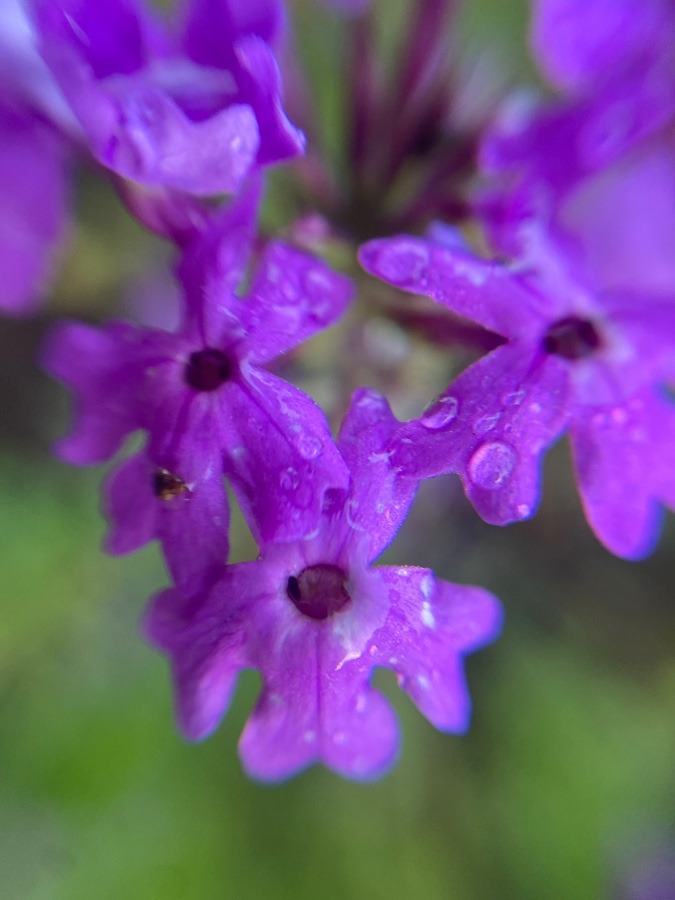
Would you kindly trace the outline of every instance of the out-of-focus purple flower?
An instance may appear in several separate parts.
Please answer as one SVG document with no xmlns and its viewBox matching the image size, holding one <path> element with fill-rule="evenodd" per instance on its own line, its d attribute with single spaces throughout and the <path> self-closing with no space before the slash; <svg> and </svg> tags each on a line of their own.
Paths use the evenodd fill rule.
<svg viewBox="0 0 675 900">
<path fill-rule="evenodd" d="M 377 777 L 393 762 L 397 748 L 397 724 L 388 703 L 369 684 L 374 667 L 389 667 L 397 673 L 399 683 L 433 725 L 444 731 L 463 732 L 468 726 L 470 704 L 462 669 L 463 655 L 494 639 L 500 627 L 500 610 L 494 597 L 480 588 L 456 586 L 437 579 L 430 570 L 408 567 L 371 568 L 370 563 L 389 544 L 406 513 L 414 492 L 414 484 L 397 476 L 384 450 L 398 424 L 383 397 L 366 388 L 356 393 L 337 441 L 352 474 L 350 491 L 329 491 L 319 526 L 297 543 L 264 543 L 259 561 L 227 566 L 220 579 L 200 597 L 186 602 L 176 590 L 166 591 L 151 603 L 144 626 L 150 641 L 171 658 L 180 727 L 189 739 L 202 739 L 214 730 L 227 708 L 240 669 L 255 666 L 263 676 L 263 691 L 241 737 L 240 752 L 247 773 L 264 780 L 280 780 L 317 761 L 345 776 L 358 779 Z"/>
<path fill-rule="evenodd" d="M 0 97 L 0 130 L 2 137 L 0 144 L 0 310 L 15 315 L 30 312 L 39 300 L 60 241 L 65 234 L 67 200 L 65 147 L 56 134 L 28 110 L 18 108 Z"/>
<path fill-rule="evenodd" d="M 72 123 L 58 89 L 37 51 L 34 35 L 21 0 L 5 0 L 0 6 L 0 128 L 2 135 L 0 153 L 0 310 L 11 315 L 31 313 L 39 301 L 66 228 L 68 141 L 65 137 Z"/>
<path fill-rule="evenodd" d="M 281 107 L 279 74 L 270 44 L 278 29 L 281 13 L 278 1 L 263 0 L 249 5 L 239 0 L 189 0 L 176 27 L 169 31 L 137 0 L 110 0 L 102 5 L 90 0 L 32 0 L 41 51 L 81 127 L 96 159 L 124 178 L 150 186 L 162 186 L 197 195 L 236 191 L 254 164 L 268 164 L 300 153 L 304 138 L 289 122 Z"/>
<path fill-rule="evenodd" d="M 675 302 L 667 298 L 609 290 L 588 282 L 571 248 L 553 244 L 534 220 L 520 222 L 521 259 L 509 265 L 479 258 L 465 251 L 406 236 L 371 242 L 361 248 L 360 259 L 366 270 L 401 290 L 429 296 L 454 312 L 502 336 L 507 341 L 463 372 L 420 418 L 405 425 L 397 436 L 393 463 L 412 476 L 427 477 L 449 471 L 460 473 L 468 497 L 486 522 L 504 524 L 533 515 L 539 499 L 540 455 L 566 428 L 570 430 L 579 486 L 587 517 L 598 538 L 614 553 L 631 559 L 650 551 L 658 534 L 659 503 L 675 507 L 675 405 L 665 396 L 665 384 L 675 375 Z"/>
<path fill-rule="evenodd" d="M 209 559 L 220 554 L 228 523 L 222 473 L 230 477 L 255 534 L 263 539 L 291 539 L 316 527 L 325 488 L 344 486 L 347 474 L 320 408 L 306 394 L 262 367 L 333 322 L 343 312 L 352 294 L 351 282 L 311 256 L 277 242 L 269 243 L 261 257 L 245 299 L 237 294 L 251 250 L 258 193 L 254 186 L 215 220 L 206 232 L 195 237 L 184 253 L 177 273 L 185 293 L 184 321 L 176 332 L 145 329 L 118 322 L 102 328 L 67 323 L 54 332 L 45 354 L 45 368 L 72 387 L 77 395 L 77 417 L 73 432 L 59 443 L 59 455 L 74 464 L 88 464 L 111 458 L 127 435 L 140 428 L 148 434 L 147 446 L 141 455 L 125 463 L 109 481 L 106 503 L 114 524 L 107 543 L 113 552 L 129 551 L 155 536 L 183 539 L 189 569 L 188 528 L 195 527 L 195 555 L 202 551 L 199 536 L 217 545 L 205 551 Z"/>
<path fill-rule="evenodd" d="M 665 64 L 673 60 L 675 9 L 670 0 L 597 0 L 532 0 L 533 13 L 531 43 L 537 63 L 551 82 L 566 93 L 578 94 L 591 93 L 596 94 L 608 84 L 629 80 L 643 80 L 656 65 L 658 75 L 675 83 L 675 75 Z"/>
<path fill-rule="evenodd" d="M 604 284 L 635 290 L 666 290 L 671 293 L 675 288 L 675 255 L 671 249 L 675 220 L 675 6 L 668 0 L 645 0 L 644 4 L 623 0 L 538 0 L 534 5 L 532 44 L 540 68 L 565 95 L 555 102 L 520 95 L 510 99 L 485 136 L 481 150 L 483 168 L 501 178 L 482 210 L 491 228 L 493 243 L 509 254 L 515 249 L 504 244 L 513 234 L 511 229 L 501 230 L 494 214 L 500 203 L 510 204 L 512 192 L 536 194 L 536 203 L 557 226 L 585 242 L 598 268 L 596 275 Z"/>
</svg>

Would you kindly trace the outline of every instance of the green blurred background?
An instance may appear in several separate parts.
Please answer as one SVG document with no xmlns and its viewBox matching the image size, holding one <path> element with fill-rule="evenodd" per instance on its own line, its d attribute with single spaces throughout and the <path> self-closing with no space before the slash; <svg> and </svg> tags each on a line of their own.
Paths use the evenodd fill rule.
<svg viewBox="0 0 675 900">
<path fill-rule="evenodd" d="M 648 561 L 634 565 L 612 558 L 591 537 L 575 497 L 566 446 L 556 447 L 547 464 L 545 500 L 537 519 L 502 530 L 478 521 L 452 477 L 426 486 L 387 560 L 433 567 L 451 581 L 483 584 L 502 597 L 507 617 L 503 639 L 467 660 L 475 712 L 471 732 L 462 738 L 437 734 L 383 672 L 375 680 L 398 707 L 404 736 L 400 763 L 389 777 L 369 785 L 352 784 L 316 768 L 281 786 L 262 786 L 245 779 L 236 757 L 236 741 L 259 688 L 256 674 L 245 673 L 228 717 L 216 735 L 202 745 L 186 745 L 174 729 L 167 665 L 136 634 L 144 600 L 167 581 L 156 547 L 114 561 L 101 554 L 97 491 L 102 471 L 74 471 L 50 458 L 49 446 L 68 421 L 65 393 L 38 372 L 35 362 L 46 327 L 62 314 L 98 319 L 124 307 L 124 286 L 168 257 L 166 250 L 130 222 L 110 189 L 86 175 L 76 189 L 77 223 L 49 311 L 31 322 L 0 322 L 0 488 L 3 613 L 0 619 L 0 897 L 19 900 L 107 898 L 400 898 L 629 898 L 628 880 L 669 857 L 675 821 L 675 689 L 674 518 L 670 516 L 660 548 Z M 498 41 L 504 56 L 521 61 L 524 6 L 484 2 L 473 22 L 482 40 Z M 251 544 L 241 527 L 234 534 L 234 558 L 250 556 Z"/>
</svg>

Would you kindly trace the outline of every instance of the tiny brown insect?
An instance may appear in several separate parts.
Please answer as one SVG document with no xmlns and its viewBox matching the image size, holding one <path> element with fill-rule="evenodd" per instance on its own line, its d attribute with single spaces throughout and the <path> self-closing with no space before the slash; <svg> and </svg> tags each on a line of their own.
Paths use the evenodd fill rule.
<svg viewBox="0 0 675 900">
<path fill-rule="evenodd" d="M 178 476 L 163 468 L 161 468 L 153 473 L 152 480 L 152 487 L 154 495 L 158 498 L 164 501 L 170 501 L 179 496 L 190 492 L 186 483 Z"/>
</svg>

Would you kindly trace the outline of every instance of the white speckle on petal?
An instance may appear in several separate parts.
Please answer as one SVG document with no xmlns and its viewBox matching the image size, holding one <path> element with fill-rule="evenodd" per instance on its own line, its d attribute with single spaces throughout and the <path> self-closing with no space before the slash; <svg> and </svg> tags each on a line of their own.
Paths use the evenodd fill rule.
<svg viewBox="0 0 675 900">
<path fill-rule="evenodd" d="M 420 617 L 422 622 L 427 628 L 434 629 L 436 624 L 435 618 L 430 604 L 428 600 L 425 600 L 422 605 Z"/>
<path fill-rule="evenodd" d="M 426 574 L 422 579 L 420 585 L 420 589 L 427 602 L 431 597 L 433 592 L 434 586 L 434 578 L 430 574 Z"/>
</svg>

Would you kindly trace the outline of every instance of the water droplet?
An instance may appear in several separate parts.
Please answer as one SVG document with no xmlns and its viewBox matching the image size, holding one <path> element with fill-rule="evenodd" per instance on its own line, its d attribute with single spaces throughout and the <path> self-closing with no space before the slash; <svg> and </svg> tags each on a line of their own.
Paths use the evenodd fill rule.
<svg viewBox="0 0 675 900">
<path fill-rule="evenodd" d="M 309 294 L 316 295 L 320 295 L 331 290 L 332 286 L 332 282 L 328 275 L 324 270 L 317 268 L 310 268 L 305 273 L 305 287 Z"/>
<path fill-rule="evenodd" d="M 611 418 L 614 423 L 619 425 L 623 424 L 627 421 L 628 417 L 627 411 L 621 406 L 617 406 L 612 410 L 611 414 Z"/>
<path fill-rule="evenodd" d="M 526 504 L 519 504 L 517 507 L 517 512 L 519 517 L 524 518 L 530 514 L 531 510 L 530 506 Z"/>
<path fill-rule="evenodd" d="M 378 392 L 371 389 L 361 389 L 355 396 L 355 405 L 360 408 L 378 410 L 383 409 L 386 405 L 386 401 L 383 395 Z"/>
<path fill-rule="evenodd" d="M 502 396 L 502 403 L 506 406 L 516 406 L 520 405 L 526 396 L 526 392 L 523 390 L 519 390 L 507 393 Z"/>
<path fill-rule="evenodd" d="M 474 484 L 488 490 L 496 490 L 508 479 L 516 465 L 516 454 L 510 446 L 501 442 L 488 442 L 480 445 L 470 458 L 468 465 L 468 474 Z"/>
<path fill-rule="evenodd" d="M 297 285 L 293 282 L 289 281 L 285 281 L 281 283 L 280 288 L 282 295 L 289 301 L 300 301 Z"/>
<path fill-rule="evenodd" d="M 395 284 L 400 285 L 419 283 L 423 279 L 429 260 L 429 249 L 421 242 L 407 238 L 389 240 L 378 255 L 376 266 L 377 273 L 383 278 Z"/>
<path fill-rule="evenodd" d="M 291 491 L 296 490 L 300 482 L 299 473 L 292 467 L 288 467 L 281 473 L 280 482 L 282 488 L 287 491 Z"/>
<path fill-rule="evenodd" d="M 501 413 L 497 412 L 496 413 L 488 414 L 482 416 L 475 421 L 472 426 L 473 433 L 477 436 L 481 436 L 494 428 L 498 423 L 501 417 Z"/>
<path fill-rule="evenodd" d="M 422 426 L 430 430 L 439 430 L 448 426 L 453 422 L 457 415 L 459 407 L 459 403 L 456 397 L 452 396 L 444 396 L 439 399 L 423 413 L 420 419 Z"/>
<path fill-rule="evenodd" d="M 312 460 L 318 457 L 322 452 L 323 446 L 321 441 L 317 436 L 305 433 L 298 436 L 295 441 L 295 444 L 301 457 L 306 460 Z"/>
<path fill-rule="evenodd" d="M 530 406 L 530 411 L 535 414 L 541 413 L 542 409 L 542 408 L 541 404 L 537 402 L 533 402 Z"/>
</svg>

